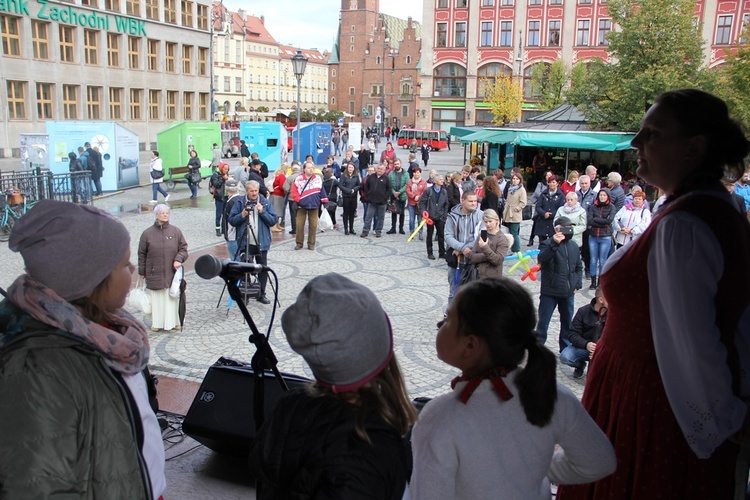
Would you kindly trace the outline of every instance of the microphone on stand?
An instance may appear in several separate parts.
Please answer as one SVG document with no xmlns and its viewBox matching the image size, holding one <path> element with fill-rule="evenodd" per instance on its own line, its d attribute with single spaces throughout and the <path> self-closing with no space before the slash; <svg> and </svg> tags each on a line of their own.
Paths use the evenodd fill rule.
<svg viewBox="0 0 750 500">
<path fill-rule="evenodd" d="M 246 273 L 258 274 L 269 269 L 268 266 L 255 263 L 246 263 L 234 261 L 226 259 L 219 259 L 212 255 L 207 254 L 198 258 L 195 264 L 195 270 L 197 275 L 206 280 L 219 276 L 223 278 L 234 278 L 238 279 L 243 278 Z"/>
</svg>

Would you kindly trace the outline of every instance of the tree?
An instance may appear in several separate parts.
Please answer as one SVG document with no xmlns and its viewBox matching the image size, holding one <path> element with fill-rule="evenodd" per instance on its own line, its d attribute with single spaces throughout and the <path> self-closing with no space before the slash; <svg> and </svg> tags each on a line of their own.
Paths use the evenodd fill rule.
<svg viewBox="0 0 750 500">
<path fill-rule="evenodd" d="M 703 66 L 703 41 L 700 35 L 700 27 L 693 26 L 694 0 L 650 0 L 646 3 L 633 0 L 611 0 L 608 4 L 608 11 L 618 28 L 607 35 L 610 64 L 593 60 L 588 66 L 585 77 L 574 85 L 568 95 L 569 102 L 577 106 L 589 121 L 590 125 L 606 129 L 637 130 L 645 111 L 661 92 L 674 88 L 695 87 L 710 90 L 713 86 L 714 76 Z"/>
<path fill-rule="evenodd" d="M 562 59 L 558 59 L 550 64 L 537 64 L 532 71 L 532 85 L 539 97 L 538 105 L 540 110 L 547 111 L 556 107 L 564 103 L 565 99 L 565 89 L 571 76 Z"/>
<path fill-rule="evenodd" d="M 518 80 L 505 75 L 495 77 L 494 82 L 489 79 L 484 79 L 483 83 L 487 91 L 484 102 L 489 104 L 493 116 L 492 120 L 493 124 L 500 126 L 519 119 L 521 112 L 521 105 L 523 98 L 523 94 Z"/>
<path fill-rule="evenodd" d="M 750 44 L 748 40 L 750 36 L 749 26 L 746 25 L 740 40 L 734 52 L 734 57 L 729 57 L 726 63 L 719 68 L 718 73 L 719 83 L 716 88 L 716 93 L 726 100 L 731 116 L 750 128 Z"/>
<path fill-rule="evenodd" d="M 255 110 L 256 112 L 265 113 L 269 112 L 269 108 L 265 106 L 259 106 L 255 108 Z"/>
</svg>

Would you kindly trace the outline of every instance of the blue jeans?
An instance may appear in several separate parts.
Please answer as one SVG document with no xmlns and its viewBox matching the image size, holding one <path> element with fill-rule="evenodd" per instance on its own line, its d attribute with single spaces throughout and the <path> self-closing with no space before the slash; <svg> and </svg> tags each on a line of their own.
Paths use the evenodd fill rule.
<svg viewBox="0 0 750 500">
<path fill-rule="evenodd" d="M 364 221 L 363 232 L 369 233 L 371 228 L 378 234 L 382 232 L 385 214 L 385 204 L 378 204 L 370 203 L 367 209 Z"/>
<path fill-rule="evenodd" d="M 591 235 L 589 237 L 590 263 L 590 272 L 591 276 L 599 276 L 609 255 L 609 252 L 612 242 L 611 236 L 601 237 L 595 237 Z"/>
<path fill-rule="evenodd" d="M 235 240 L 231 241 L 226 241 L 229 257 L 230 260 L 234 260 L 237 253 L 238 244 L 239 243 Z"/>
<path fill-rule="evenodd" d="M 94 195 L 98 196 L 102 196 L 102 191 L 101 178 L 92 178 L 91 181 L 93 183 L 94 187 Z"/>
<path fill-rule="evenodd" d="M 509 229 L 509 233 L 513 236 L 514 242 L 511 248 L 511 252 L 519 252 L 521 247 L 520 246 L 520 235 L 519 237 L 520 229 L 520 223 L 507 223 L 508 229 Z"/>
<path fill-rule="evenodd" d="M 571 345 L 565 347 L 560 354 L 560 362 L 569 366 L 576 368 L 584 368 L 586 363 L 590 358 L 590 352 L 586 349 L 581 349 Z"/>
<path fill-rule="evenodd" d="M 225 204 L 225 200 L 221 199 L 221 200 L 214 199 L 215 205 L 215 225 L 216 229 L 221 229 L 221 222 L 224 210 Z"/>
<path fill-rule="evenodd" d="M 421 223 L 422 219 L 422 215 L 420 211 L 418 206 L 407 205 L 409 213 L 409 231 L 411 235 L 417 226 Z M 420 235 L 423 229 L 424 228 L 420 229 Z"/>
<path fill-rule="evenodd" d="M 538 322 L 536 330 L 537 341 L 544 344 L 547 338 L 547 330 L 555 308 L 557 307 L 560 317 L 559 351 L 561 351 L 570 344 L 568 339 L 569 335 L 569 330 L 574 312 L 574 294 L 566 298 L 556 297 L 540 294 L 538 314 Z"/>
<path fill-rule="evenodd" d="M 157 193 L 161 193 L 165 198 L 168 196 L 167 192 L 161 187 L 161 183 L 152 183 L 153 200 L 156 201 L 157 199 Z"/>
<path fill-rule="evenodd" d="M 191 193 L 191 197 L 195 198 L 196 196 L 197 198 L 197 191 L 198 189 L 197 185 L 198 184 L 188 183 Z"/>
</svg>

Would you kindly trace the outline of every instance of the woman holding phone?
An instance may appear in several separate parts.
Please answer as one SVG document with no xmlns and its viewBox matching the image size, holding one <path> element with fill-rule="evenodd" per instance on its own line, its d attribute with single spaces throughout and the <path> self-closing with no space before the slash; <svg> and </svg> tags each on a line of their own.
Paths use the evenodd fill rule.
<svg viewBox="0 0 750 500">
<path fill-rule="evenodd" d="M 479 278 L 498 278 L 502 276 L 502 268 L 503 262 L 510 249 L 510 242 L 508 237 L 500 231 L 500 222 L 499 217 L 496 211 L 492 209 L 486 209 L 483 214 L 483 221 L 487 230 L 482 230 L 474 245 L 470 260 L 471 264 L 478 264 L 477 270 Z"/>
</svg>

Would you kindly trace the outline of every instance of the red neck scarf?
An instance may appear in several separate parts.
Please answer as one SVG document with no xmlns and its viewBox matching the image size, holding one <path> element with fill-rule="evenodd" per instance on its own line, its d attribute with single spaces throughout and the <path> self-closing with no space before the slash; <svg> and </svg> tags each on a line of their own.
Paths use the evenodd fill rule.
<svg viewBox="0 0 750 500">
<path fill-rule="evenodd" d="M 473 393 L 483 380 L 490 380 L 499 396 L 505 402 L 514 396 L 502 379 L 511 371 L 505 367 L 497 366 L 477 375 L 471 376 L 462 375 L 451 380 L 451 389 L 455 388 L 456 384 L 464 381 L 468 382 L 461 392 L 459 396 L 462 402 L 466 404 Z"/>
</svg>

